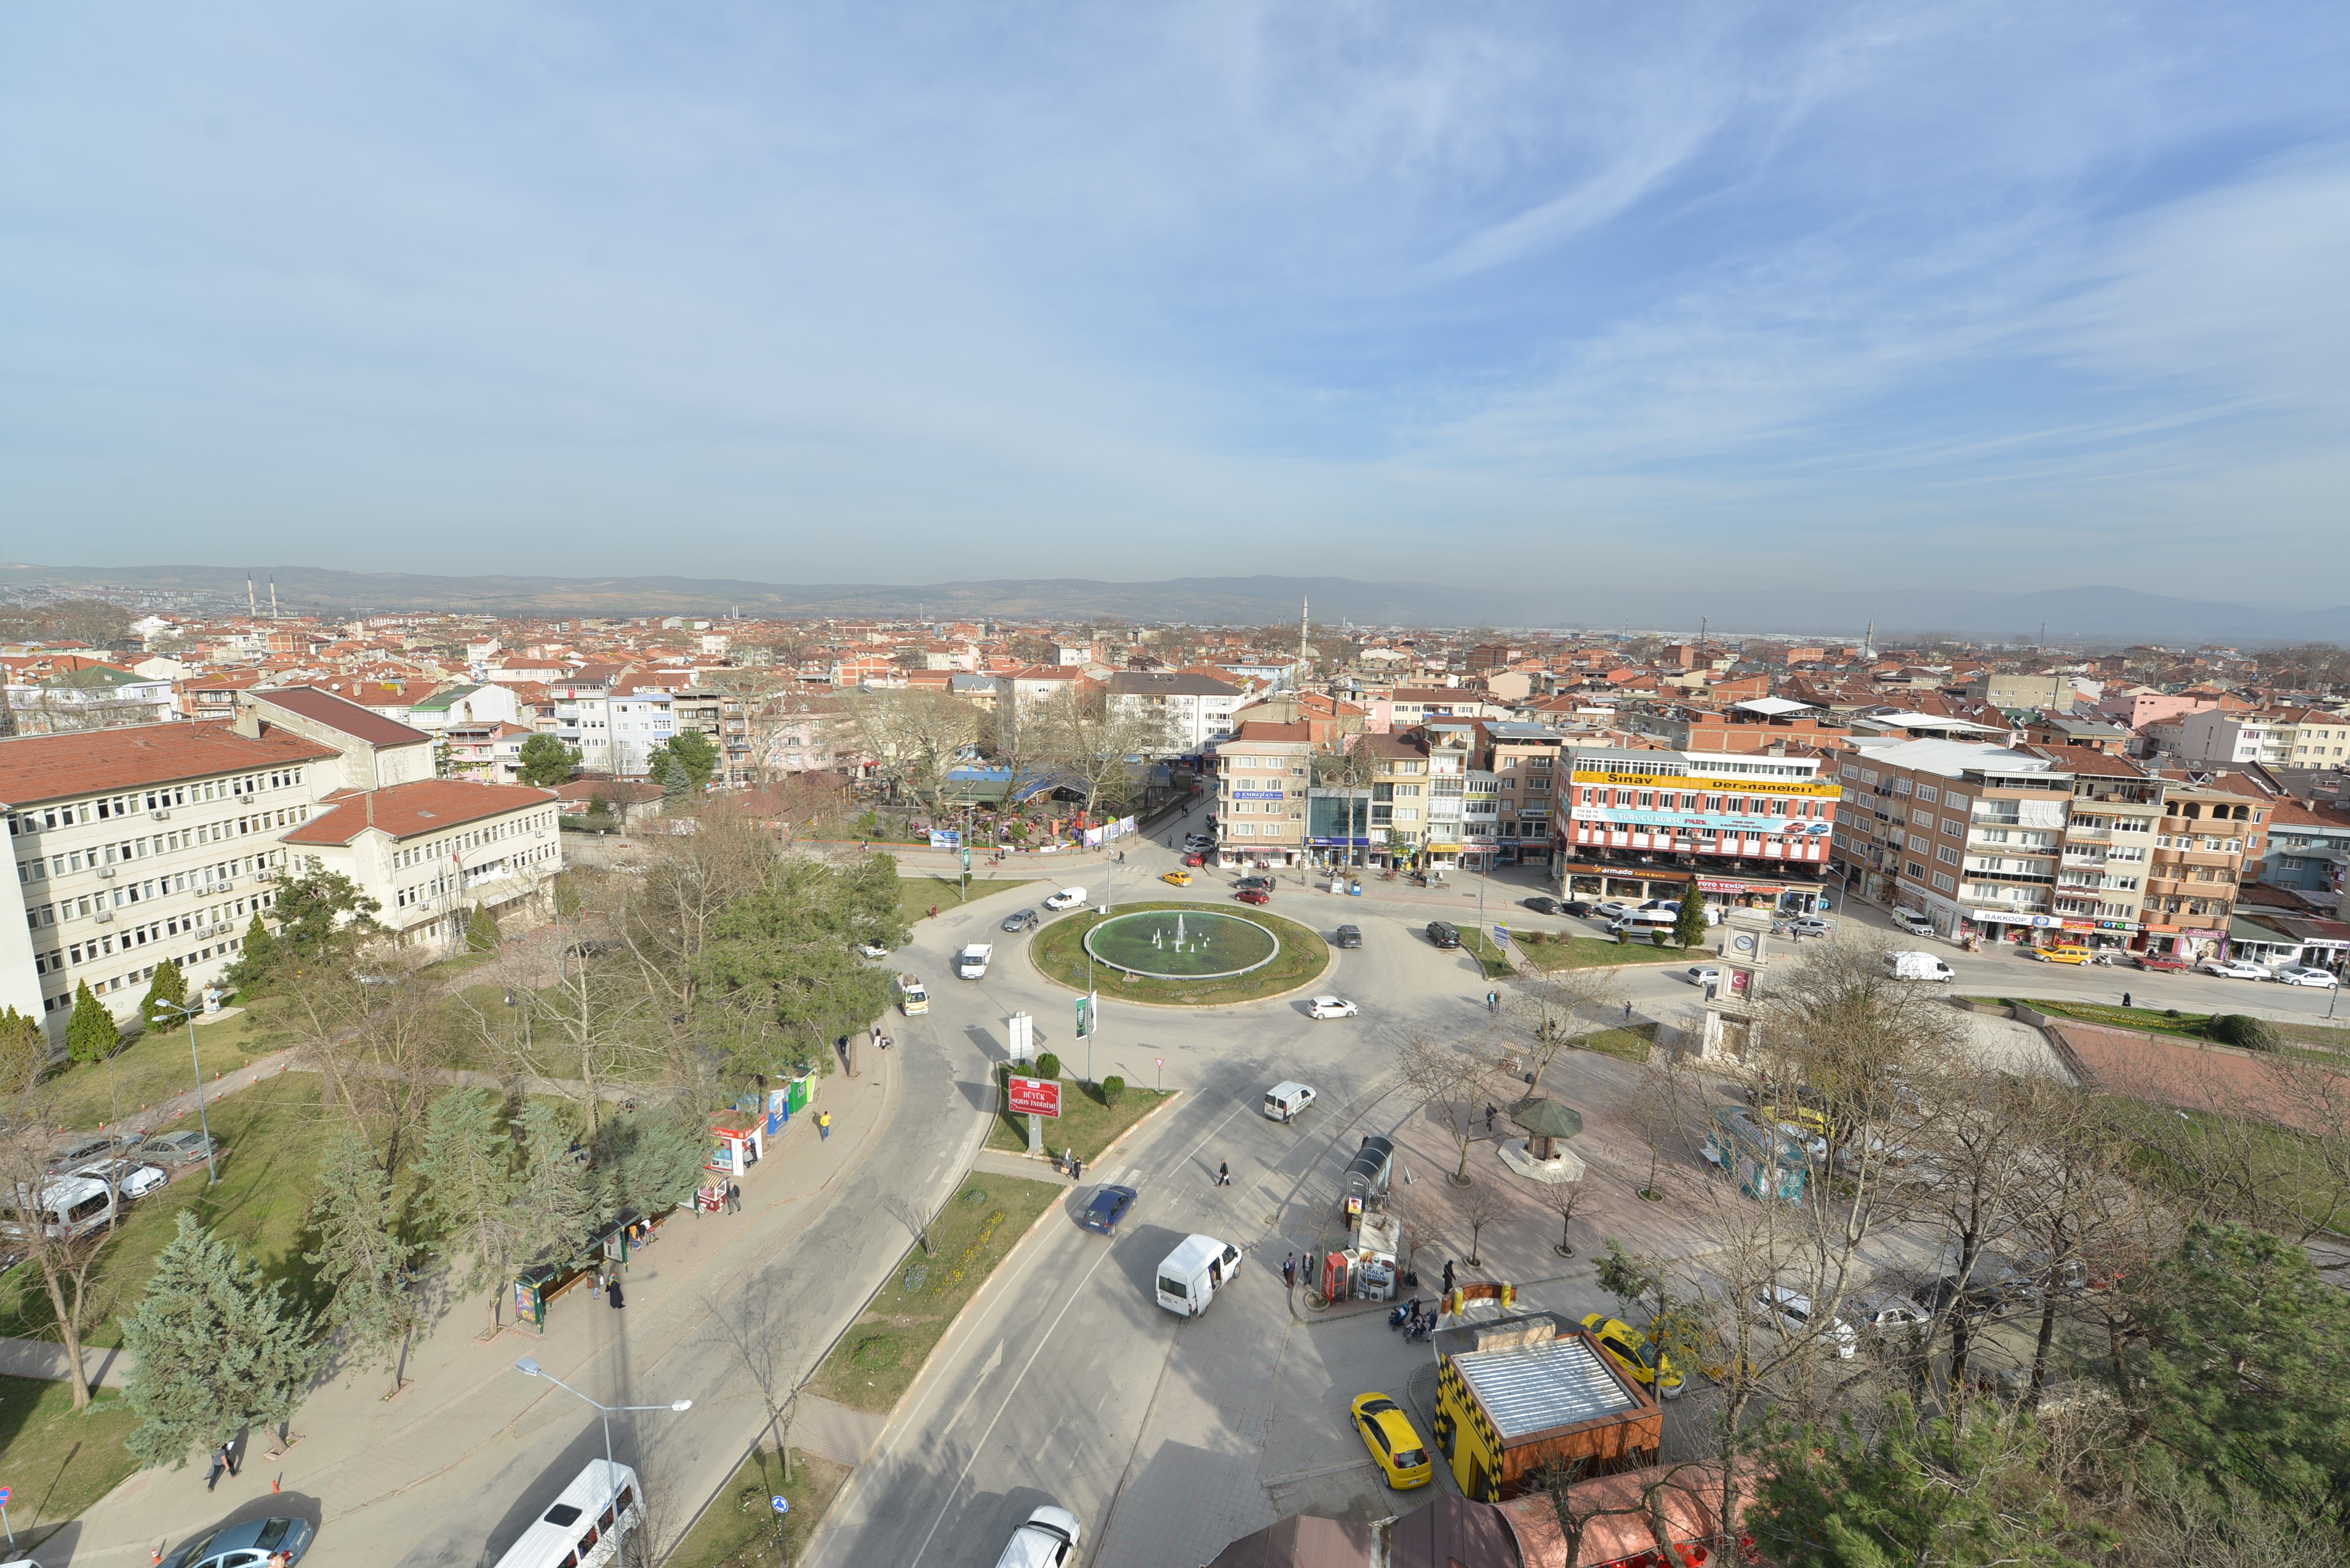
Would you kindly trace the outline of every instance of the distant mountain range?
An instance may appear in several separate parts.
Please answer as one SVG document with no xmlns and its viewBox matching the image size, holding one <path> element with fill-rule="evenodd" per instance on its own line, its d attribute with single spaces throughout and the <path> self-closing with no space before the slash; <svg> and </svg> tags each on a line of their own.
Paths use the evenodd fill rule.
<svg viewBox="0 0 2350 1568">
<path fill-rule="evenodd" d="M 1382 627 L 1647 629 L 1695 635 L 1702 617 L 1715 634 L 1783 633 L 1856 640 L 1873 619 L 1880 638 L 1934 633 L 2001 639 L 2068 642 L 2350 643 L 2350 608 L 2217 602 L 2091 586 L 2023 593 L 1927 587 L 1875 591 L 1574 587 L 1543 590 L 1289 576 L 1187 577 L 1144 583 L 1045 578 L 960 581 L 918 586 L 773 583 L 662 576 L 444 576 L 279 567 L 254 571 L 264 606 L 273 578 L 282 607 L 307 612 L 412 611 L 599 617 L 650 615 L 891 618 L 1100 619 L 1217 625 L 1293 625 L 1305 598 L 1317 623 Z M 0 593 L 109 591 L 152 597 L 156 603 L 221 607 L 244 602 L 246 577 L 241 569 L 187 566 L 76 567 L 0 565 Z"/>
</svg>

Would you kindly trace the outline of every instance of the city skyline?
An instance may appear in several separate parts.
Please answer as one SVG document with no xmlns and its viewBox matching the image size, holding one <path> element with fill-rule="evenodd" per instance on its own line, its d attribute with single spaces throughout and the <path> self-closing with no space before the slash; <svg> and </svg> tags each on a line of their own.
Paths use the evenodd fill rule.
<svg viewBox="0 0 2350 1568">
<path fill-rule="evenodd" d="M 300 560 L 352 570 L 613 571 L 821 583 L 1321 573 L 1372 580 L 1644 583 L 1693 556 L 1750 588 L 2015 586 L 2012 565 L 1970 583 L 1966 559 L 2041 558 L 2061 526 L 2064 570 L 2035 580 L 2178 592 L 2177 563 L 2222 542 L 2320 581 L 2344 567 L 2340 261 L 2350 234 L 2339 14 L 2306 5 L 2241 17 L 2118 5 L 2022 18 L 1994 7 L 1603 19 L 1518 9 L 1435 20 L 1399 11 L 944 16 L 884 33 L 862 12 L 713 13 L 660 28 L 560 12 L 337 18 L 248 11 L 14 18 L 0 128 L 42 154 L 0 177 L 15 243 L 0 260 L 16 311 L 1 401 L 19 535 L 76 541 L 27 559 Z M 2208 597 L 2287 601 L 2230 575 Z"/>
</svg>

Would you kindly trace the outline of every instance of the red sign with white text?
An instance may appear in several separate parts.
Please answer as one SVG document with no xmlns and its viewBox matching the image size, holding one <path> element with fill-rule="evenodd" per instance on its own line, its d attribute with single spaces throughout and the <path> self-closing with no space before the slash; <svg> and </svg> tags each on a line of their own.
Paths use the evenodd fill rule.
<svg viewBox="0 0 2350 1568">
<path fill-rule="evenodd" d="M 1009 1108 L 1012 1113 L 1034 1115 L 1058 1118 L 1061 1114 L 1060 1084 L 1056 1081 L 1014 1075 L 1009 1079 Z"/>
</svg>

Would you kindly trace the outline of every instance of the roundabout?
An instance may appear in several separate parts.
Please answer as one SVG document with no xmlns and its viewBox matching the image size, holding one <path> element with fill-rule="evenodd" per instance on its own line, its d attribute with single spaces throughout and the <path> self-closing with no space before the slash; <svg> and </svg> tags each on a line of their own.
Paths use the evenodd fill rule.
<svg viewBox="0 0 2350 1568">
<path fill-rule="evenodd" d="M 1320 978 L 1331 963 L 1328 946 L 1315 930 L 1257 908 L 1242 914 L 1189 901 L 1117 905 L 1107 917 L 1089 909 L 1069 915 L 1039 931 L 1029 947 L 1030 959 L 1048 979 L 1075 990 L 1132 1001 L 1172 1006 L 1211 1006 L 1261 1000 L 1301 989 Z"/>
</svg>

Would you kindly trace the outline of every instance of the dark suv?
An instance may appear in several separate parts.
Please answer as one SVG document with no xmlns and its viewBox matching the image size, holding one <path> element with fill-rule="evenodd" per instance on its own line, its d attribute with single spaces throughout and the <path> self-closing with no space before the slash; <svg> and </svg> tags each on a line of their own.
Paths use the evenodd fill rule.
<svg viewBox="0 0 2350 1568">
<path fill-rule="evenodd" d="M 1440 920 L 1433 920 L 1426 927 L 1426 934 L 1432 944 L 1441 949 L 1458 949 L 1461 945 L 1461 935 L 1458 928 L 1451 923 Z"/>
<path fill-rule="evenodd" d="M 1338 926 L 1334 935 L 1334 945 L 1341 949 L 1359 949 L 1362 945 L 1362 934 L 1358 927 L 1351 924 Z"/>
</svg>

